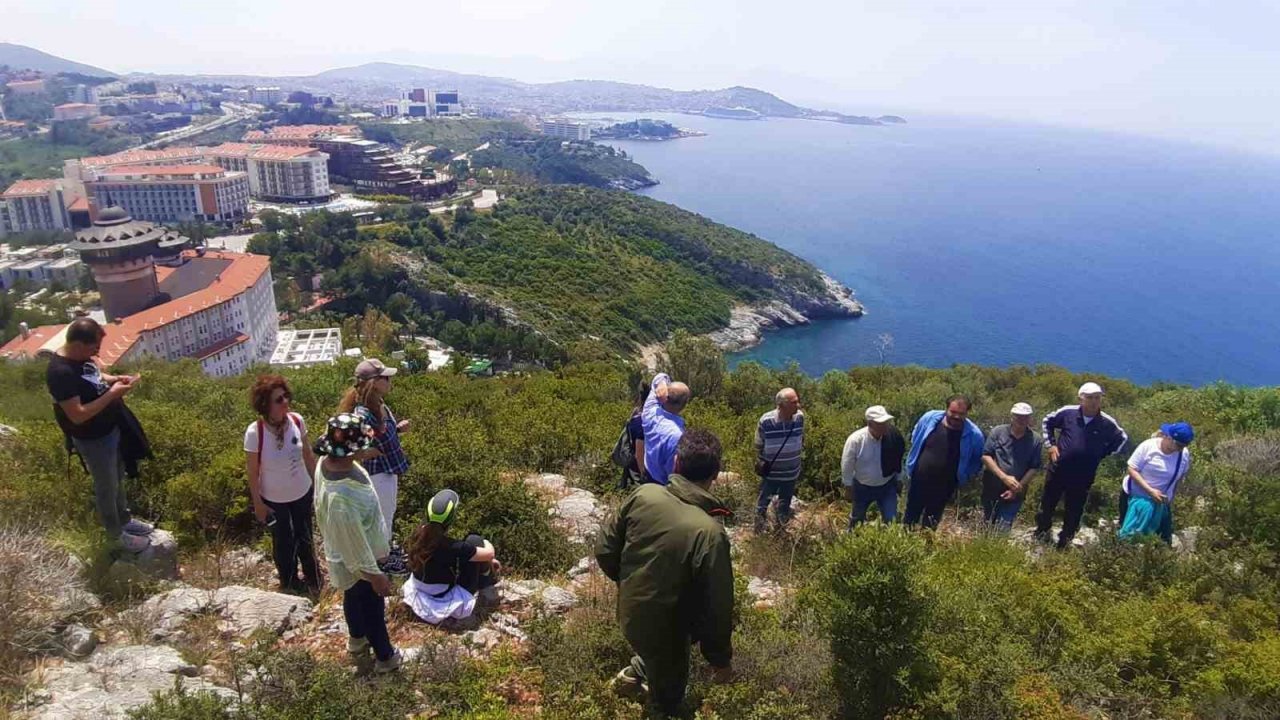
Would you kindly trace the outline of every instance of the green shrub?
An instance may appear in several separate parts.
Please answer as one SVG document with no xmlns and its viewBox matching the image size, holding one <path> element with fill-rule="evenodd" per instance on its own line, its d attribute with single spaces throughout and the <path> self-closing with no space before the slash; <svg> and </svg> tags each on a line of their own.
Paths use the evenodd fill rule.
<svg viewBox="0 0 1280 720">
<path fill-rule="evenodd" d="M 189 692 L 182 686 L 181 677 L 176 677 L 172 691 L 153 693 L 152 700 L 148 703 L 128 711 L 127 716 L 130 720 L 234 720 L 245 716 L 233 708 L 232 701 L 212 692 L 199 690 Z"/>
<path fill-rule="evenodd" d="M 830 671 L 845 717 L 884 717 L 899 708 L 909 706 L 925 682 L 921 638 L 933 606 L 921 580 L 926 548 L 921 538 L 898 527 L 883 527 L 866 524 L 831 546 L 827 559 L 806 592 L 805 600 L 815 609 L 829 638 L 833 661 Z"/>
</svg>

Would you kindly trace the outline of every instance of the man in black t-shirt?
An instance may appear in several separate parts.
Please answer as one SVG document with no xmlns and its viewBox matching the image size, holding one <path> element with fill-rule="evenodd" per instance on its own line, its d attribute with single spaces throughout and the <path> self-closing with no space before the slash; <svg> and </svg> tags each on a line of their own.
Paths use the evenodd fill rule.
<svg viewBox="0 0 1280 720">
<path fill-rule="evenodd" d="M 110 539 L 117 539 L 129 552 L 140 552 L 150 546 L 148 536 L 153 530 L 151 525 L 131 518 L 122 485 L 123 463 L 120 448 L 120 425 L 123 408 L 123 398 L 136 384 L 138 376 L 104 374 L 93 359 L 98 353 L 106 331 L 92 318 L 82 317 L 69 324 L 64 344 L 50 360 L 46 376 L 47 385 L 54 402 L 54 417 L 83 460 L 93 479 L 96 509 Z"/>
</svg>

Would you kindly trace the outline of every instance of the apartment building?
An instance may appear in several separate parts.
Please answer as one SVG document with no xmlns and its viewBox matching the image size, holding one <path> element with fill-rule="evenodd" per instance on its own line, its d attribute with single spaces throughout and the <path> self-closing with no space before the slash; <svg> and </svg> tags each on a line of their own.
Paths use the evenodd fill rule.
<svg viewBox="0 0 1280 720">
<path fill-rule="evenodd" d="M 237 221 L 247 216 L 250 193 L 248 174 L 244 172 L 228 171 L 216 165 L 192 164 L 188 165 L 162 165 L 120 166 L 96 172 L 95 178 L 84 183 L 87 195 L 96 207 L 120 206 L 135 219 L 163 223 L 200 221 L 224 223 Z"/>
<path fill-rule="evenodd" d="M 68 208 L 71 200 L 64 181 L 55 179 L 38 180 L 19 180 L 9 187 L 0 197 L 0 201 L 5 207 L 4 227 L 0 234 L 26 232 L 36 230 L 68 230 L 72 228 Z"/>
<path fill-rule="evenodd" d="M 323 202 L 331 197 L 328 169 L 328 155 L 314 148 L 285 145 L 271 145 L 240 143 L 226 143 L 207 149 L 206 156 L 209 161 L 227 170 L 245 172 L 248 177 L 251 196 L 272 202 Z"/>
</svg>

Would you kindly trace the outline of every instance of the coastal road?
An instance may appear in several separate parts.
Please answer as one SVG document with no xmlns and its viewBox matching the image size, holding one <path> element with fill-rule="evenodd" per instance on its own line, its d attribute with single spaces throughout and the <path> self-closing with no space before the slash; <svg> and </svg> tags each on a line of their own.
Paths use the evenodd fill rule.
<svg viewBox="0 0 1280 720">
<path fill-rule="evenodd" d="M 221 106 L 222 116 L 202 125 L 182 128 L 162 134 L 151 141 L 138 146 L 138 149 L 148 149 L 155 146 L 193 138 L 229 125 L 251 119 L 262 111 L 258 106 L 237 103 L 225 102 Z"/>
</svg>

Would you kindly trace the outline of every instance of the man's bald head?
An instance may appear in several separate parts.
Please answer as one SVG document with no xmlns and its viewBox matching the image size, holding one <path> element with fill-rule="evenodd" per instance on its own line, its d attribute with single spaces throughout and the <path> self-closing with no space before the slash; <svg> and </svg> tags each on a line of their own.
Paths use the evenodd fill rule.
<svg viewBox="0 0 1280 720">
<path fill-rule="evenodd" d="M 673 382 L 668 385 L 664 409 L 675 414 L 680 414 L 687 405 L 691 397 L 691 392 L 687 384 L 680 382 Z"/>
</svg>

